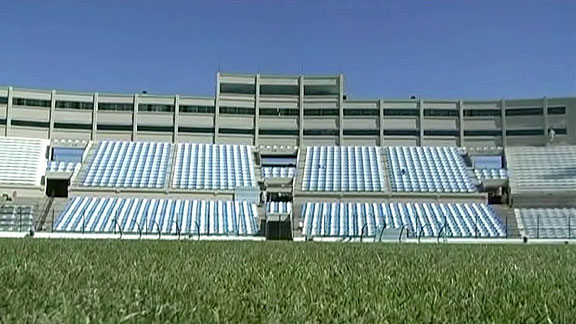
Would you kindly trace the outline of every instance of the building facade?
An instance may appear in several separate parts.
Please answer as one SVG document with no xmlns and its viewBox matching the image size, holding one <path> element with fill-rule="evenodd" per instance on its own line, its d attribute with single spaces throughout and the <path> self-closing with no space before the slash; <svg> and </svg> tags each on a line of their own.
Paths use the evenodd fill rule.
<svg viewBox="0 0 576 324">
<path fill-rule="evenodd" d="M 198 97 L 178 95 L 164 96 L 141 94 L 114 94 L 35 90 L 0 86 L 0 135 L 7 136 L 59 139 L 166 141 L 184 142 L 306 146 L 315 145 L 378 145 L 382 146 L 405 145 L 443 145 L 473 147 L 576 144 L 576 97 L 502 100 L 431 100 L 427 99 L 377 100 L 357 100 L 348 98 L 345 93 L 343 76 L 290 76 L 222 74 L 218 73 L 214 97 Z"/>
</svg>

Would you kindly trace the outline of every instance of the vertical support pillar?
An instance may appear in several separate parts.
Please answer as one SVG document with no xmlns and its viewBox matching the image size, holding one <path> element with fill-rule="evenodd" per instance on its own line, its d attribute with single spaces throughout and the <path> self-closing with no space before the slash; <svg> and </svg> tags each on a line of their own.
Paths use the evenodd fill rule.
<svg viewBox="0 0 576 324">
<path fill-rule="evenodd" d="M 464 148 L 465 144 L 464 133 L 465 126 L 464 115 L 464 107 L 463 100 L 459 100 L 461 101 L 458 101 L 458 105 L 459 123 L 458 122 L 459 128 L 459 146 Z"/>
<path fill-rule="evenodd" d="M 259 114 L 260 92 L 260 74 L 257 74 L 255 78 L 255 101 L 254 106 L 255 110 L 254 119 L 254 146 L 258 147 L 259 143 Z"/>
<path fill-rule="evenodd" d="M 55 115 L 56 95 L 56 91 L 52 89 L 51 94 L 51 99 L 49 117 L 49 126 L 48 139 L 52 139 L 54 132 L 54 121 Z"/>
<path fill-rule="evenodd" d="M 175 95 L 174 100 L 173 124 L 173 136 L 172 140 L 174 144 L 178 142 L 179 122 L 179 95 Z"/>
<path fill-rule="evenodd" d="M 543 112 L 543 136 L 544 142 L 546 146 L 550 145 L 550 141 L 548 137 L 548 131 L 551 126 L 549 125 L 548 110 L 548 101 L 546 97 L 544 97 L 542 106 Z"/>
<path fill-rule="evenodd" d="M 98 119 L 98 92 L 95 92 L 93 96 L 93 101 L 92 120 L 92 126 L 91 139 L 92 141 L 96 140 L 97 127 Z"/>
<path fill-rule="evenodd" d="M 10 136 L 11 134 L 11 113 L 13 105 L 13 87 L 9 86 L 11 87 L 8 87 L 7 102 L 6 115 L 5 136 Z"/>
<path fill-rule="evenodd" d="M 418 102 L 419 118 L 419 124 L 418 122 L 419 128 L 419 146 L 424 146 L 424 110 L 423 105 L 424 107 L 424 102 L 421 98 Z"/>
<path fill-rule="evenodd" d="M 343 119 L 344 119 L 343 104 L 343 97 L 344 93 L 343 86 L 344 88 L 343 75 L 339 73 L 338 80 L 338 85 L 339 89 L 338 94 L 338 104 L 339 116 L 338 123 L 339 131 L 338 146 L 342 146 L 344 142 L 343 139 L 344 124 Z"/>
<path fill-rule="evenodd" d="M 501 112 L 501 126 L 502 134 L 501 132 L 502 140 L 502 146 L 505 147 L 507 146 L 507 135 L 506 112 L 506 103 L 504 99 L 502 99 L 500 104 Z"/>
<path fill-rule="evenodd" d="M 383 100 L 379 100 L 378 102 L 379 116 L 379 144 L 382 148 L 384 145 L 384 121 L 383 106 L 384 108 Z"/>
<path fill-rule="evenodd" d="M 301 149 L 304 144 L 303 138 L 304 134 L 304 77 L 300 75 L 299 80 L 299 129 L 298 127 L 299 132 L 298 145 L 299 145 Z"/>
<path fill-rule="evenodd" d="M 138 107 L 139 99 L 138 94 L 135 94 L 133 98 L 133 118 L 132 122 L 133 126 L 132 131 L 132 141 L 137 141 L 137 137 L 138 127 L 137 128 L 138 120 Z"/>
<path fill-rule="evenodd" d="M 217 73 L 215 101 L 214 122 L 214 136 L 213 143 L 216 144 L 220 141 L 218 141 L 219 133 L 219 118 L 220 96 L 220 72 Z"/>
</svg>

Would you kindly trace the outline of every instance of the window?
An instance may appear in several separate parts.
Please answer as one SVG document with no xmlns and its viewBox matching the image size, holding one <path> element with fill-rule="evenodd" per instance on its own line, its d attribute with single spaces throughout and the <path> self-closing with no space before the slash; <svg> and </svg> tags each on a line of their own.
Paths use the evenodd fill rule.
<svg viewBox="0 0 576 324">
<path fill-rule="evenodd" d="M 348 130 L 344 130 L 343 133 L 344 135 L 353 136 L 378 136 L 379 134 L 379 130 L 363 129 L 350 129 Z"/>
<path fill-rule="evenodd" d="M 89 124 L 69 123 L 58 122 L 55 122 L 54 125 L 55 128 L 60 129 L 70 129 L 91 130 L 93 125 Z"/>
<path fill-rule="evenodd" d="M 138 109 L 140 110 L 138 111 L 149 112 L 173 112 L 174 110 L 174 106 L 172 105 L 151 104 L 139 104 Z"/>
<path fill-rule="evenodd" d="M 419 116 L 419 110 L 410 108 L 406 109 L 386 109 L 386 107 L 383 111 L 384 116 Z"/>
<path fill-rule="evenodd" d="M 0 104 L 7 104 L 8 102 L 8 98 L 6 97 L 0 97 Z"/>
<path fill-rule="evenodd" d="M 219 131 L 220 134 L 236 134 L 249 135 L 253 135 L 254 133 L 254 129 L 249 129 L 229 128 L 220 128 Z"/>
<path fill-rule="evenodd" d="M 322 129 L 310 129 L 306 130 L 305 128 L 304 133 L 304 135 L 311 136 L 337 136 L 338 134 L 338 130 Z"/>
<path fill-rule="evenodd" d="M 260 108 L 259 112 L 260 112 L 261 115 L 270 116 L 298 116 L 299 114 L 299 109 L 289 108 Z"/>
<path fill-rule="evenodd" d="M 260 135 L 270 135 L 289 136 L 298 136 L 300 131 L 296 130 L 284 129 L 260 129 L 259 132 Z"/>
<path fill-rule="evenodd" d="M 459 131 L 457 130 L 424 130 L 424 135 L 429 136 L 459 136 Z"/>
<path fill-rule="evenodd" d="M 244 84 L 224 83 L 220 83 L 220 93 L 239 94 L 249 94 L 254 95 L 256 91 L 256 88 L 254 84 Z"/>
<path fill-rule="evenodd" d="M 93 103 L 91 102 L 87 102 L 67 101 L 56 101 L 56 108 L 71 109 L 92 110 L 93 108 Z"/>
<path fill-rule="evenodd" d="M 398 129 L 397 129 L 393 130 L 384 130 L 384 135 L 387 136 L 419 136 L 419 130 Z"/>
<path fill-rule="evenodd" d="M 99 103 L 98 108 L 98 110 L 111 111 L 132 111 L 133 109 L 133 104 L 129 103 Z"/>
<path fill-rule="evenodd" d="M 377 116 L 379 115 L 379 111 L 378 109 L 370 108 L 357 108 L 351 109 L 344 109 L 344 116 Z"/>
<path fill-rule="evenodd" d="M 82 161 L 82 157 L 84 152 L 84 148 L 70 147 L 54 147 L 53 150 L 52 159 L 53 161 L 72 162 L 77 163 Z"/>
<path fill-rule="evenodd" d="M 48 128 L 49 126 L 49 122 L 36 121 L 18 120 L 12 120 L 11 122 L 13 126 L 35 127 L 40 128 Z"/>
<path fill-rule="evenodd" d="M 13 105 L 25 106 L 42 107 L 50 107 L 51 105 L 51 101 L 49 100 L 26 99 L 18 98 L 13 98 Z"/>
<path fill-rule="evenodd" d="M 566 107 L 549 107 L 548 110 L 548 114 L 551 115 L 559 115 L 566 114 Z"/>
<path fill-rule="evenodd" d="M 179 107 L 179 111 L 183 113 L 201 113 L 214 114 L 215 110 L 214 106 L 191 105 L 190 105 L 180 105 Z"/>
<path fill-rule="evenodd" d="M 263 95 L 299 95 L 299 86 L 285 85 L 261 85 L 260 88 L 260 94 Z"/>
<path fill-rule="evenodd" d="M 499 155 L 478 155 L 476 156 L 471 156 L 472 160 L 474 163 L 474 168 L 477 169 L 501 169 L 503 166 L 502 161 L 502 157 Z"/>
<path fill-rule="evenodd" d="M 0 118 L 0 125 L 6 125 L 6 119 Z"/>
<path fill-rule="evenodd" d="M 464 130 L 464 134 L 465 136 L 476 137 L 487 137 L 500 136 L 502 135 L 502 131 L 498 130 Z"/>
<path fill-rule="evenodd" d="M 460 115 L 459 114 L 458 110 L 438 109 L 424 109 L 424 116 L 444 117 L 457 117 Z"/>
<path fill-rule="evenodd" d="M 178 127 L 178 131 L 182 133 L 214 133 L 214 127 Z"/>
<path fill-rule="evenodd" d="M 339 110 L 337 109 L 304 109 L 304 115 L 307 116 L 339 116 Z"/>
<path fill-rule="evenodd" d="M 464 116 L 467 117 L 501 117 L 501 110 L 493 109 L 467 109 L 469 110 L 464 110 Z"/>
<path fill-rule="evenodd" d="M 133 129 L 132 125 L 123 125 L 105 124 L 98 124 L 97 126 L 97 130 L 110 131 L 132 131 Z"/>
<path fill-rule="evenodd" d="M 565 128 L 553 128 L 557 136 L 558 135 L 566 135 L 567 133 L 567 129 Z"/>
<path fill-rule="evenodd" d="M 541 108 L 525 108 L 521 109 L 507 109 L 506 112 L 506 116 L 525 116 L 538 115 L 542 115 L 543 113 L 543 109 Z"/>
<path fill-rule="evenodd" d="M 255 109 L 254 108 L 234 107 L 225 106 L 221 106 L 219 110 L 220 114 L 226 114 L 247 115 L 254 115 L 255 111 Z"/>
<path fill-rule="evenodd" d="M 517 130 L 507 130 L 506 133 L 507 136 L 534 136 L 543 135 L 543 130 L 541 129 L 521 129 Z"/>
<path fill-rule="evenodd" d="M 174 127 L 172 126 L 162 126 L 144 125 L 138 125 L 137 130 L 140 131 L 157 132 L 161 132 L 172 133 L 174 129 Z"/>
</svg>

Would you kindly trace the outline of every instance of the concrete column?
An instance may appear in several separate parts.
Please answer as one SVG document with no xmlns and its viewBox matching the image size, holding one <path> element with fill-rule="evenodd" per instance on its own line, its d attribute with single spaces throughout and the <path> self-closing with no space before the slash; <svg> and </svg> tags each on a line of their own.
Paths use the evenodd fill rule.
<svg viewBox="0 0 576 324">
<path fill-rule="evenodd" d="M 135 94 L 133 98 L 133 117 L 132 124 L 133 122 L 132 137 L 131 141 L 137 141 L 137 135 L 138 127 L 137 129 L 138 117 L 138 109 L 139 99 L 138 94 Z"/>
<path fill-rule="evenodd" d="M 8 87 L 7 99 L 6 118 L 5 132 L 5 136 L 9 136 L 12 134 L 10 133 L 11 127 L 11 114 L 13 103 L 13 87 Z"/>
<path fill-rule="evenodd" d="M 506 131 L 507 133 L 506 116 L 506 104 L 504 99 L 502 99 L 501 102 L 500 106 L 501 110 L 501 118 L 502 142 L 502 146 L 505 147 L 506 147 L 507 143 L 507 138 Z"/>
<path fill-rule="evenodd" d="M 299 80 L 299 134 L 298 145 L 302 148 L 304 141 L 303 142 L 304 130 L 304 77 L 300 75 Z"/>
<path fill-rule="evenodd" d="M 419 118 L 419 124 L 418 122 L 419 128 L 419 146 L 424 146 L 424 110 L 423 105 L 424 107 L 424 102 L 423 100 L 419 100 L 418 102 Z"/>
<path fill-rule="evenodd" d="M 464 105 L 462 100 L 461 99 L 458 103 L 459 123 L 458 122 L 459 128 L 459 145 L 460 147 L 464 147 L 465 145 L 464 132 L 465 127 L 464 114 Z"/>
<path fill-rule="evenodd" d="M 175 95 L 174 102 L 173 124 L 173 143 L 177 143 L 178 141 L 179 120 L 179 95 Z"/>
<path fill-rule="evenodd" d="M 543 100 L 543 133 L 544 141 L 545 145 L 549 145 L 550 141 L 548 137 L 548 130 L 551 126 L 549 125 L 548 110 L 548 101 L 546 97 L 544 97 Z"/>
<path fill-rule="evenodd" d="M 91 139 L 92 141 L 96 140 L 97 127 L 98 119 L 98 92 L 95 92 L 93 96 L 93 102 L 92 121 L 92 126 Z"/>
<path fill-rule="evenodd" d="M 343 86 L 344 88 L 343 76 L 341 73 L 338 77 L 339 94 L 338 101 L 339 117 L 338 122 L 339 132 L 338 145 L 342 146 L 344 142 L 343 139 L 344 124 L 343 121 L 344 117 L 343 106 L 343 97 L 344 93 Z"/>
<path fill-rule="evenodd" d="M 378 102 L 379 116 L 379 144 L 381 147 L 384 146 L 384 133 L 383 135 L 384 129 L 384 121 L 383 106 L 384 108 L 383 100 L 379 100 Z"/>
<path fill-rule="evenodd" d="M 259 145 L 259 114 L 260 92 L 260 76 L 258 73 L 255 78 L 255 101 L 254 106 L 255 110 L 254 121 L 254 145 L 257 146 Z"/>
<path fill-rule="evenodd" d="M 218 143 L 219 125 L 219 121 L 220 91 L 220 74 L 218 71 L 217 75 L 216 86 L 215 102 L 214 123 L 214 138 L 213 143 Z"/>
<path fill-rule="evenodd" d="M 54 121 L 55 115 L 56 95 L 56 91 L 52 89 L 51 94 L 51 100 L 49 116 L 49 128 L 48 139 L 52 139 L 54 132 Z"/>
</svg>

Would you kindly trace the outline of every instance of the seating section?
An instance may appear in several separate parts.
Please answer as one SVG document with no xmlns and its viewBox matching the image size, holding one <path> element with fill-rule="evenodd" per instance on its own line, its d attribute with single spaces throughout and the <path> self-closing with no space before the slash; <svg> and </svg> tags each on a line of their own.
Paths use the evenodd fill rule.
<svg viewBox="0 0 576 324">
<path fill-rule="evenodd" d="M 576 239 L 576 209 L 572 208 L 524 208 L 520 209 L 515 209 L 514 211 L 521 234 L 530 238 L 562 239 L 567 238 Z"/>
<path fill-rule="evenodd" d="M 28 231 L 34 227 L 33 211 L 34 207 L 32 206 L 16 206 L 11 205 L 0 207 L 0 231 Z"/>
<path fill-rule="evenodd" d="M 475 174 L 478 179 L 482 181 L 485 180 L 506 180 L 508 177 L 506 169 L 475 169 Z"/>
<path fill-rule="evenodd" d="M 343 203 L 333 202 L 335 203 L 307 203 L 303 206 L 302 215 L 304 219 L 303 235 L 313 237 L 374 237 L 384 228 L 400 228 L 407 226 L 411 233 L 421 233 L 425 236 L 437 236 L 441 234 L 451 237 L 502 237 L 506 235 L 506 229 L 499 217 L 497 217 L 491 208 L 484 204 L 471 203 Z"/>
<path fill-rule="evenodd" d="M 57 161 L 49 161 L 47 165 L 46 170 L 48 172 L 73 172 L 79 169 L 80 169 L 81 165 L 80 163 L 69 162 Z"/>
<path fill-rule="evenodd" d="M 251 146 L 242 145 L 223 145 L 180 143 L 177 150 L 175 170 L 173 182 L 173 187 L 178 189 L 207 190 L 232 190 L 236 187 L 241 186 L 256 186 L 254 171 L 254 165 Z"/>
<path fill-rule="evenodd" d="M 511 147 L 506 149 L 506 154 L 510 185 L 512 193 L 533 192 L 557 192 L 574 191 L 576 188 L 576 146 L 550 146 L 548 147 Z"/>
<path fill-rule="evenodd" d="M 295 173 L 295 168 L 293 167 L 263 167 L 262 166 L 261 171 L 262 178 L 281 177 L 294 177 Z"/>
<path fill-rule="evenodd" d="M 341 191 L 354 192 L 352 191 L 364 192 L 385 191 L 385 183 L 383 173 L 381 169 L 381 152 L 379 147 L 340 146 L 342 147 L 328 146 L 316 146 L 307 148 L 305 164 L 302 187 L 302 191 Z"/>
<path fill-rule="evenodd" d="M 236 236 L 241 235 L 254 235 L 258 232 L 257 213 L 257 205 L 246 202 L 162 199 L 119 198 L 85 197 L 76 197 L 69 200 L 67 205 L 54 224 L 54 231 L 75 232 L 108 233 L 121 229 L 125 233 L 137 233 L 141 232 L 147 234 L 169 234 L 220 235 Z"/>
<path fill-rule="evenodd" d="M 0 137 L 0 186 L 26 186 L 41 187 L 41 178 L 45 175 L 46 167 L 46 156 L 49 140 L 24 138 L 6 137 Z"/>
<path fill-rule="evenodd" d="M 404 192 L 437 192 L 454 193 L 475 192 L 477 191 L 469 174 L 459 149 L 455 147 L 388 147 L 388 164 L 391 187 L 393 191 Z"/>
<path fill-rule="evenodd" d="M 93 161 L 87 166 L 87 170 L 82 181 L 82 186 L 95 187 L 134 188 L 159 189 L 164 187 L 171 162 L 172 152 L 172 144 L 168 143 L 154 142 L 103 141 L 99 143 L 95 149 L 95 155 Z"/>
<path fill-rule="evenodd" d="M 267 205 L 267 213 L 275 213 L 290 214 L 292 211 L 292 203 L 290 202 L 268 202 Z"/>
</svg>

